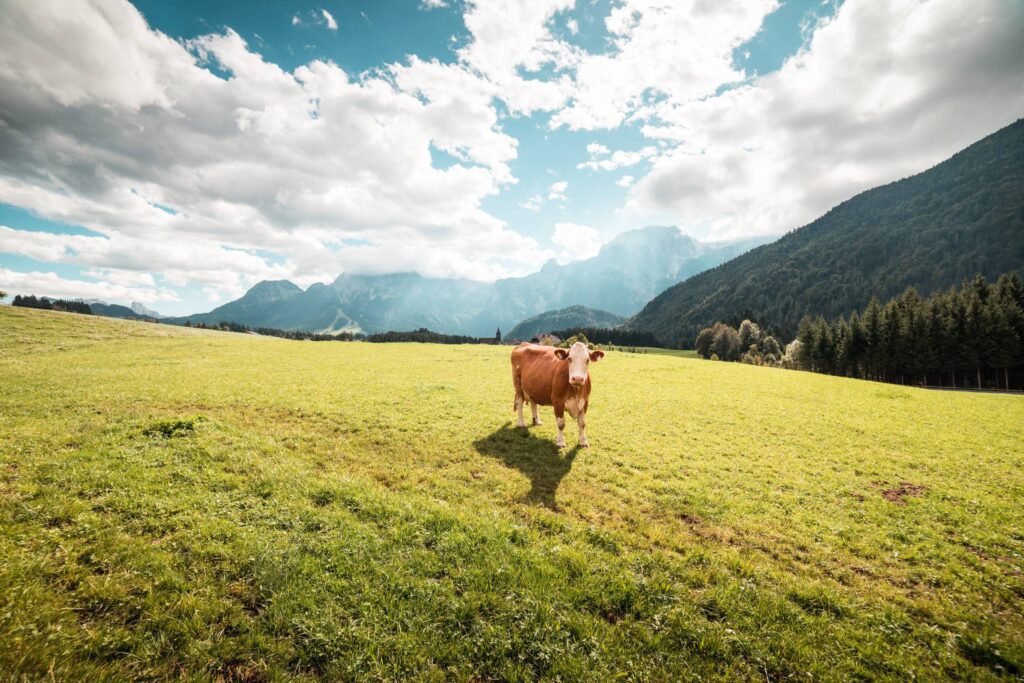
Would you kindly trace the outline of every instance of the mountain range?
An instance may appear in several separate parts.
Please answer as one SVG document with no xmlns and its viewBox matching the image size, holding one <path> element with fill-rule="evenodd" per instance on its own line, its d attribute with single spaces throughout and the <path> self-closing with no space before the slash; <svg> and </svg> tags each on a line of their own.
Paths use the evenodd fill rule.
<svg viewBox="0 0 1024 683">
<path fill-rule="evenodd" d="M 661 342 L 671 346 L 691 346 L 700 329 L 716 321 L 738 323 L 744 316 L 770 326 L 790 340 L 804 315 L 835 317 L 864 307 L 873 296 L 885 301 L 912 286 L 925 295 L 960 284 L 979 273 L 992 281 L 1002 273 L 1024 270 L 1024 119 L 1020 119 L 924 172 L 856 195 L 806 226 L 675 285 L 658 295 L 627 323 L 629 328 L 653 332 Z"/>
<path fill-rule="evenodd" d="M 263 281 L 240 298 L 206 313 L 166 319 L 170 323 L 200 322 L 212 325 L 225 320 L 249 326 L 322 332 L 410 330 L 425 327 L 441 333 L 493 337 L 496 328 L 510 329 L 520 321 L 540 313 L 576 305 L 596 308 L 621 316 L 631 316 L 660 291 L 697 273 L 728 260 L 775 237 L 759 237 L 733 242 L 699 242 L 672 226 L 652 226 L 622 233 L 604 246 L 594 258 L 562 264 L 549 260 L 538 272 L 522 277 L 508 278 L 489 283 L 458 279 L 432 279 L 413 273 L 378 275 L 341 274 L 332 284 L 317 283 L 304 290 L 290 281 Z"/>
</svg>

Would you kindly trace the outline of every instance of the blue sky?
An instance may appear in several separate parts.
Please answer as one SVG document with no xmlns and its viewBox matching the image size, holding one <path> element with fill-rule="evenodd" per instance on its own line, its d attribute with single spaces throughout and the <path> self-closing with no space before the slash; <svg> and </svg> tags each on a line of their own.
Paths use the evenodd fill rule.
<svg viewBox="0 0 1024 683">
<path fill-rule="evenodd" d="M 700 239 L 718 240 L 793 230 L 860 190 L 919 171 L 1022 115 L 1022 10 L 1012 0 L 985 0 L 970 6 L 950 0 L 696 2 L 532 0 L 489 2 L 184 2 L 89 0 L 73 4 L 14 0 L 0 33 L 0 88 L 11 105 L 0 109 L 0 290 L 127 302 L 133 298 L 172 315 L 211 309 L 262 279 L 287 278 L 306 286 L 346 271 L 371 273 L 416 270 L 428 276 L 487 279 L 536 271 L 546 260 L 587 258 L 617 233 L 649 224 L 673 224 Z"/>
</svg>

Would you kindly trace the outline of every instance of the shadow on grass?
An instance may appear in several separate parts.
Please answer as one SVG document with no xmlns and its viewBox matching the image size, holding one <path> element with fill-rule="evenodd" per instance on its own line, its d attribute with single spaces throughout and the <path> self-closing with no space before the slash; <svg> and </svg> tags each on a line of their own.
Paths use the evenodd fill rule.
<svg viewBox="0 0 1024 683">
<path fill-rule="evenodd" d="M 525 474 L 531 480 L 531 489 L 525 499 L 527 503 L 541 504 L 553 510 L 557 509 L 555 501 L 555 493 L 562 480 L 570 470 L 576 455 L 580 449 L 578 445 L 561 454 L 551 435 L 541 437 L 527 430 L 513 427 L 511 422 L 506 422 L 503 426 L 488 436 L 473 443 L 474 447 L 483 455 L 497 459 Z"/>
</svg>

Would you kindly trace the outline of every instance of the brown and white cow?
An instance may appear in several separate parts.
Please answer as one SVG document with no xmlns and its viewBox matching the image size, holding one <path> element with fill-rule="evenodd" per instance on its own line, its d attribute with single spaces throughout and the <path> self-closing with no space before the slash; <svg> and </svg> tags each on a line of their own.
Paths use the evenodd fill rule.
<svg viewBox="0 0 1024 683">
<path fill-rule="evenodd" d="M 577 341 L 569 350 L 526 343 L 521 344 L 513 350 L 511 358 L 515 391 L 514 411 L 518 411 L 517 427 L 526 428 L 523 413 L 523 403 L 531 402 L 533 425 L 540 425 L 537 405 L 553 405 L 558 431 L 556 443 L 560 449 L 566 446 L 563 433 L 565 422 L 563 415 L 565 411 L 577 420 L 579 429 L 579 445 L 584 448 L 589 446 L 585 431 L 585 415 L 588 407 L 592 384 L 588 372 L 588 366 L 591 361 L 596 362 L 605 355 L 601 350 L 589 351 L 586 344 Z"/>
</svg>

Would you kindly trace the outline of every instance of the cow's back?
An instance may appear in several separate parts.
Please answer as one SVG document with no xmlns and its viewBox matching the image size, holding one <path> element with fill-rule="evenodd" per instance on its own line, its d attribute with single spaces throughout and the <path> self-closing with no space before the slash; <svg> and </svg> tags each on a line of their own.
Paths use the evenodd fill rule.
<svg viewBox="0 0 1024 683">
<path fill-rule="evenodd" d="M 512 362 L 514 369 L 520 373 L 520 380 L 523 392 L 530 401 L 544 405 L 551 405 L 553 401 L 552 388 L 557 375 L 564 374 L 566 383 L 568 382 L 567 363 L 558 359 L 553 347 L 530 344 L 523 344 L 512 351 Z"/>
</svg>

